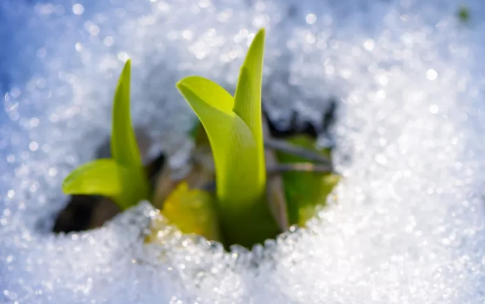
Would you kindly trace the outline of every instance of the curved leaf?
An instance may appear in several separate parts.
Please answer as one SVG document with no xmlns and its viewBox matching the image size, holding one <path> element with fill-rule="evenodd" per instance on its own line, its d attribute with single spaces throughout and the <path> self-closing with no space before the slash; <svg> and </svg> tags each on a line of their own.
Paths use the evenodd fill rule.
<svg viewBox="0 0 485 304">
<path fill-rule="evenodd" d="M 111 149 L 112 156 L 118 165 L 126 169 L 120 175 L 121 183 L 123 190 L 123 197 L 117 200 L 123 209 L 134 205 L 140 201 L 148 198 L 149 187 L 148 182 L 143 170 L 141 158 L 134 130 L 132 126 L 130 111 L 130 88 L 131 66 L 131 61 L 127 60 L 119 79 L 114 98 L 112 120 Z"/>
<path fill-rule="evenodd" d="M 264 41 L 264 30 L 260 30 L 255 37 L 250 48 L 241 72 L 235 98 L 217 84 L 204 78 L 194 76 L 183 79 L 176 85 L 201 121 L 207 133 L 212 150 L 216 169 L 217 198 L 223 237 L 227 244 L 237 244 L 248 247 L 276 236 L 279 231 L 278 226 L 272 216 L 267 202 L 264 196 L 266 180 L 261 114 L 261 82 Z"/>
<path fill-rule="evenodd" d="M 71 172 L 65 179 L 62 185 L 62 191 L 66 194 L 104 195 L 111 198 L 118 197 L 121 193 L 121 184 L 119 170 L 118 166 L 114 160 L 110 159 L 99 159 L 80 166 Z"/>
<path fill-rule="evenodd" d="M 266 180 L 263 137 L 262 120 L 261 89 L 262 91 L 262 73 L 264 52 L 265 34 L 265 30 L 261 28 L 255 36 L 251 44 L 242 67 L 241 68 L 235 95 L 235 104 L 234 111 L 249 127 L 255 141 L 258 152 L 256 161 L 258 162 L 258 173 L 257 177 L 264 184 Z"/>
<path fill-rule="evenodd" d="M 63 191 L 67 194 L 94 194 L 106 196 L 111 198 L 123 209 L 130 207 L 140 201 L 148 198 L 148 194 L 149 188 L 147 179 L 145 175 L 134 131 L 132 126 L 130 112 L 130 74 L 131 64 L 129 59 L 123 69 L 116 88 L 114 99 L 112 123 L 111 146 L 111 154 L 114 159 L 107 159 L 97 160 L 81 166 L 76 169 L 64 180 L 63 187 Z"/>
<path fill-rule="evenodd" d="M 180 91 L 201 121 L 207 133 L 213 152 L 216 170 L 217 195 L 221 204 L 225 204 L 230 201 L 235 204 L 248 203 L 258 198 L 264 190 L 264 185 L 254 176 L 258 169 L 255 160 L 257 156 L 256 144 L 249 128 L 232 110 L 233 99 L 222 87 L 207 79 L 195 76 L 191 76 L 183 79 L 177 83 L 177 87 Z"/>
<path fill-rule="evenodd" d="M 127 166 L 133 166 L 137 167 L 142 166 L 141 158 L 131 121 L 130 108 L 130 88 L 131 62 L 129 59 L 125 64 L 117 85 L 114 98 L 112 121 L 111 150 L 113 158 L 120 164 Z"/>
</svg>

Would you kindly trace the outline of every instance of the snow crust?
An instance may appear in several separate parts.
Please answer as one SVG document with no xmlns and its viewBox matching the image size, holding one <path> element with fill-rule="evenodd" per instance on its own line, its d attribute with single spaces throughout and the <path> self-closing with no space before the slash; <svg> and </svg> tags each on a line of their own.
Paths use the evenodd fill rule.
<svg viewBox="0 0 485 304">
<path fill-rule="evenodd" d="M 151 0 L 115 0 L 78 3 L 63 1 L 28 3 L 0 2 L 0 14 L 5 17 L 0 32 L 6 42 L 3 77 L 4 112 L 0 116 L 0 303 L 316 303 L 333 304 L 446 303 L 475 304 L 485 302 L 485 228 L 484 195 L 485 175 L 484 26 L 480 18 L 485 12 L 485 6 L 477 1 L 335 1 Z M 294 229 L 262 247 L 255 247 L 251 252 L 236 247 L 228 254 L 219 246 L 191 236 L 183 236 L 172 227 L 165 227 L 156 244 L 145 244 L 143 235 L 156 212 L 144 202 L 96 230 L 57 236 L 50 232 L 55 214 L 67 203 L 60 189 L 61 181 L 74 166 L 93 158 L 96 147 L 109 135 L 111 98 L 123 62 L 130 56 L 133 62 L 132 105 L 136 125 L 147 126 L 161 149 L 173 153 L 188 142 L 184 135 L 194 117 L 173 86 L 184 75 L 200 74 L 233 89 L 246 48 L 258 27 L 267 27 L 267 46 L 264 76 L 264 101 L 276 117 L 284 117 L 292 107 L 312 119 L 318 119 L 332 97 L 339 101 L 338 119 L 335 131 L 337 169 L 344 177 L 330 203 L 305 229 Z M 470 8 L 471 21 L 464 25 L 455 15 L 463 2 Z"/>
</svg>

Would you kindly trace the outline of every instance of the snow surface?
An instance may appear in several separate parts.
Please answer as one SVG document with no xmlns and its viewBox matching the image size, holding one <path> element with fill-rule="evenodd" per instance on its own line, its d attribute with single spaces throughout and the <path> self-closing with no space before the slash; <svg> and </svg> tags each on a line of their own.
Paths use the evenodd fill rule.
<svg viewBox="0 0 485 304">
<path fill-rule="evenodd" d="M 113 0 L 76 3 L 70 1 L 30 4 L 14 1 L 0 3 L 3 18 L 2 32 L 11 38 L 6 46 L 3 75 L 9 79 L 0 128 L 0 303 L 315 303 L 336 304 L 443 303 L 476 304 L 485 302 L 485 219 L 483 189 L 485 178 L 484 25 L 480 20 L 485 8 L 479 1 L 337 1 L 151 0 Z M 173 86 L 183 75 L 200 74 L 232 87 L 251 35 L 263 25 L 268 32 L 265 73 L 265 101 L 277 117 L 292 107 L 311 117 L 326 107 L 330 96 L 339 99 L 339 118 L 336 128 L 337 168 L 345 177 L 336 191 L 337 199 L 311 222 L 308 229 L 295 230 L 250 252 L 236 248 L 227 254 L 219 246 L 183 235 L 168 226 L 159 236 L 160 244 L 143 244 L 143 236 L 155 211 L 144 202 L 100 228 L 89 232 L 55 236 L 50 232 L 55 214 L 67 203 L 60 189 L 61 180 L 75 166 L 92 158 L 96 146 L 109 135 L 111 96 L 124 59 L 133 58 L 133 108 L 136 124 L 148 126 L 162 148 L 172 153 L 187 142 L 183 135 L 194 117 Z M 456 19 L 456 12 L 463 2 L 471 8 L 471 22 L 465 26 Z"/>
</svg>

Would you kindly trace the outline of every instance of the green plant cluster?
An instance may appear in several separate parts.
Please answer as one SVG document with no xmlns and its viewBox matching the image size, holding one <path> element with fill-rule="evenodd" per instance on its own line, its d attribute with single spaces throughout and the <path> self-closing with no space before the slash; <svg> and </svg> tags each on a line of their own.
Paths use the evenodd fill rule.
<svg viewBox="0 0 485 304">
<path fill-rule="evenodd" d="M 215 194 L 201 189 L 190 189 L 185 182 L 180 183 L 164 202 L 161 213 L 184 233 L 196 233 L 209 239 L 223 242 L 226 246 L 237 244 L 248 247 L 277 236 L 286 227 L 296 224 L 302 226 L 314 213 L 316 207 L 323 204 L 340 178 L 331 172 L 318 173 L 312 172 L 285 172 L 280 176 L 284 191 L 282 199 L 270 194 L 275 178 L 268 178 L 265 155 L 261 101 L 262 76 L 265 34 L 264 28 L 255 35 L 240 72 L 234 97 L 215 82 L 199 76 L 190 76 L 179 81 L 176 86 L 200 120 L 210 144 L 215 165 L 216 187 Z M 124 210 L 143 200 L 151 200 L 153 191 L 145 174 L 130 117 L 130 61 L 128 60 L 123 69 L 116 90 L 114 100 L 111 142 L 112 158 L 95 160 L 76 168 L 63 182 L 63 191 L 67 194 L 92 194 L 110 197 Z M 282 163 L 293 163 L 303 161 L 299 157 L 279 151 L 275 157 Z M 303 137 L 295 137 L 289 141 L 316 151 L 312 142 Z"/>
</svg>

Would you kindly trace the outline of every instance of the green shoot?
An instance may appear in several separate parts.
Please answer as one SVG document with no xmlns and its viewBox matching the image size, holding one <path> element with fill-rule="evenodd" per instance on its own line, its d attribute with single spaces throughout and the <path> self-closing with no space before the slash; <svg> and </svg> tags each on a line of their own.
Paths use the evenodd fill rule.
<svg viewBox="0 0 485 304">
<path fill-rule="evenodd" d="M 265 185 L 266 181 L 266 171 L 265 166 L 262 119 L 261 91 L 262 87 L 262 75 L 264 51 L 265 33 L 264 29 L 261 29 L 254 38 L 249 49 L 243 65 L 241 68 L 235 95 L 234 108 L 234 113 L 240 116 L 243 121 L 247 124 L 253 136 L 256 146 L 258 152 L 256 161 L 257 171 L 256 177 L 259 183 Z"/>
<path fill-rule="evenodd" d="M 266 178 L 261 113 L 261 98 L 262 72 L 265 32 L 261 29 L 255 36 L 241 70 L 235 96 L 233 97 L 219 85 L 207 79 L 196 76 L 191 76 L 183 79 L 177 83 L 177 87 L 199 118 L 207 133 L 212 150 L 216 169 L 216 191 L 220 218 L 226 242 L 249 246 L 262 242 L 267 238 L 274 237 L 278 232 L 278 228 L 270 213 L 265 197 Z"/>
<path fill-rule="evenodd" d="M 170 180 L 170 168 L 164 168 L 157 181 L 156 191 L 151 198 L 154 205 L 162 208 L 161 213 L 168 222 L 178 227 L 181 232 L 201 235 L 210 240 L 220 241 L 226 246 L 237 244 L 248 248 L 267 239 L 273 238 L 293 224 L 304 226 L 307 220 L 313 216 L 319 205 L 324 205 L 328 196 L 339 180 L 339 176 L 324 172 L 299 172 L 291 169 L 267 180 L 266 163 L 274 167 L 280 163 L 297 165 L 306 159 L 292 150 L 264 151 L 263 124 L 261 106 L 261 96 L 265 33 L 264 28 L 255 35 L 241 69 L 234 97 L 215 82 L 202 77 L 192 76 L 182 79 L 176 86 L 200 120 L 190 133 L 198 147 L 210 144 L 215 165 L 216 181 L 215 197 L 200 184 L 213 179 L 213 170 L 196 165 L 182 182 Z M 112 199 L 123 209 L 129 208 L 142 200 L 149 199 L 149 183 L 144 170 L 130 116 L 130 61 L 127 61 L 120 76 L 114 97 L 111 142 L 111 159 L 99 159 L 80 166 L 71 172 L 62 185 L 65 194 L 101 195 Z M 318 158 L 321 151 L 315 151 L 312 140 L 302 137 L 294 137 L 291 141 Z"/>
<path fill-rule="evenodd" d="M 114 98 L 112 130 L 111 139 L 111 149 L 112 159 L 104 159 L 96 160 L 80 166 L 68 175 L 64 181 L 62 186 L 64 194 L 102 195 L 113 199 L 123 210 L 136 204 L 141 200 L 148 199 L 148 195 L 149 189 L 148 182 L 144 174 L 142 163 L 131 121 L 130 110 L 130 76 L 131 64 L 129 59 L 125 65 L 119 79 Z"/>
<path fill-rule="evenodd" d="M 459 9 L 457 13 L 458 19 L 463 23 L 468 23 L 470 20 L 471 16 L 470 9 L 466 6 L 462 5 Z"/>
</svg>

